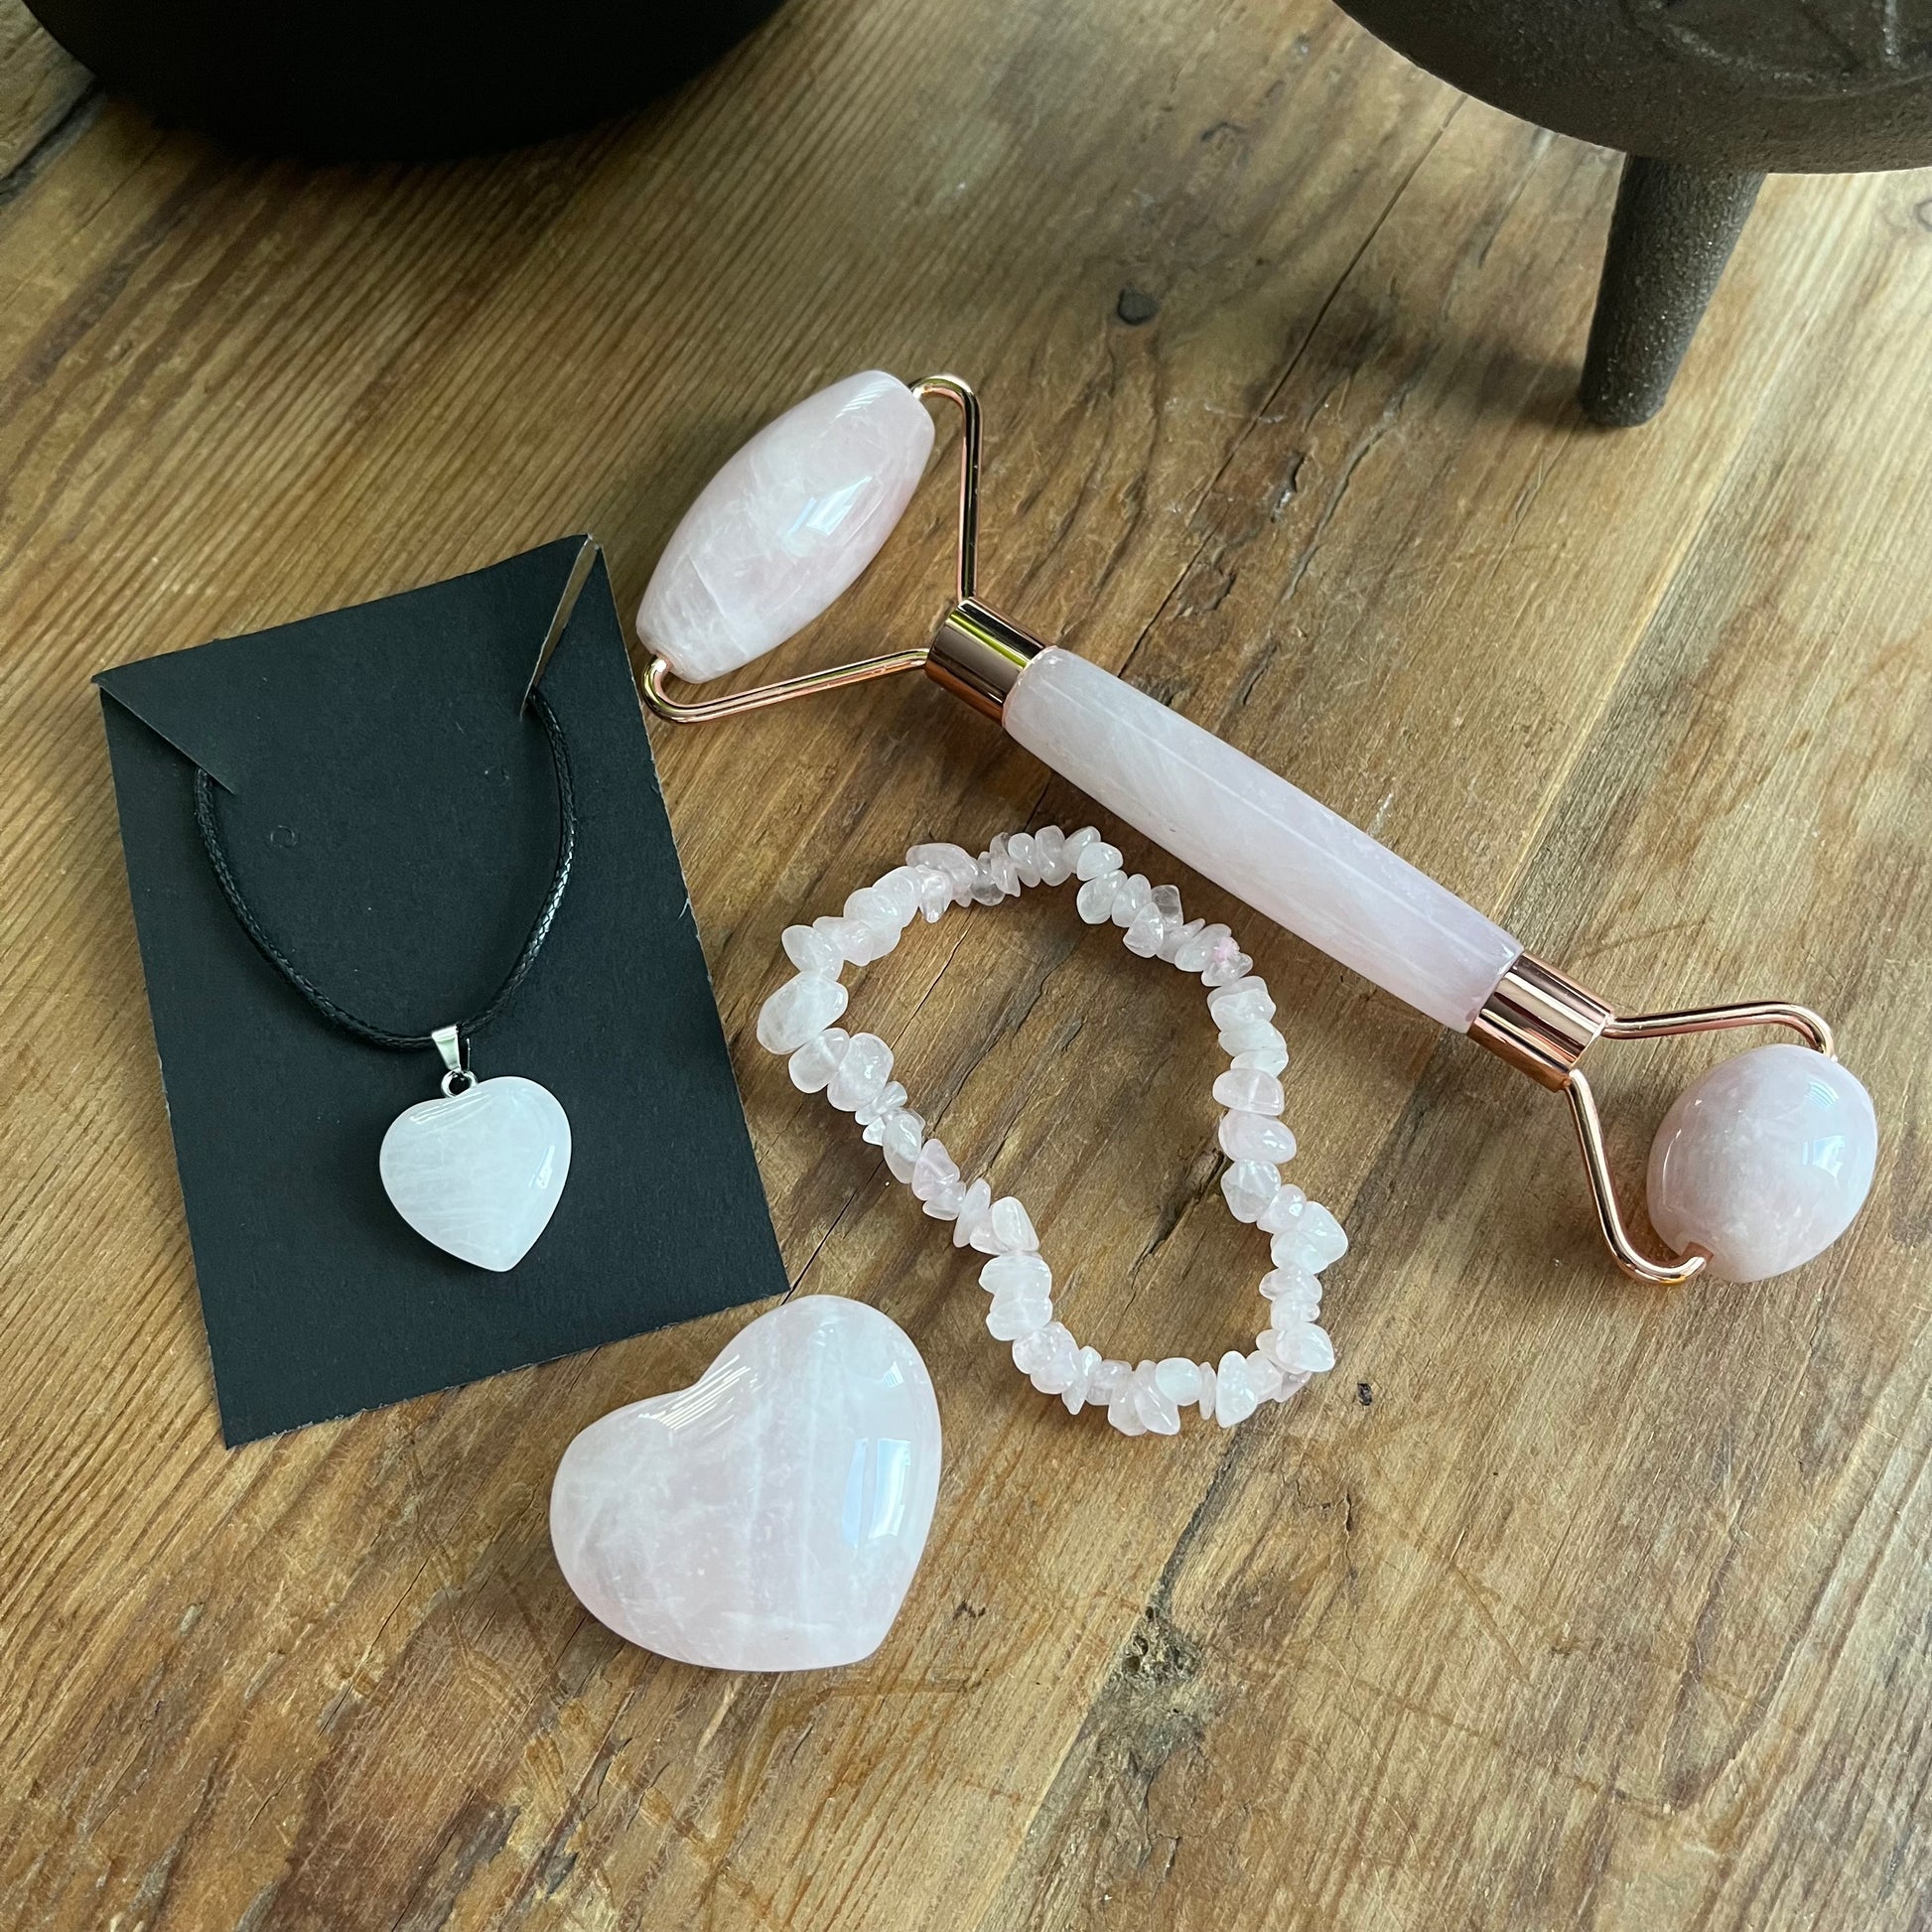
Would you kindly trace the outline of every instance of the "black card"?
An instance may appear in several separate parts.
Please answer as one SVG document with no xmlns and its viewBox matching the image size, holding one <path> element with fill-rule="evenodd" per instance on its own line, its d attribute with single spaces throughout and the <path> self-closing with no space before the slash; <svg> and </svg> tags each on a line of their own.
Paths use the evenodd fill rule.
<svg viewBox="0 0 1932 1932">
<path fill-rule="evenodd" d="M 786 1287 L 601 555 L 543 670 L 541 687 L 564 730 L 577 792 L 573 877 L 531 973 L 470 1051 L 478 1077 L 516 1073 L 549 1087 L 571 1120 L 568 1179 L 550 1224 L 514 1270 L 495 1274 L 446 1256 L 403 1223 L 381 1189 L 376 1155 L 391 1119 L 436 1094 L 444 1066 L 435 1053 L 381 1051 L 328 1025 L 254 950 L 222 896 L 195 828 L 194 768 L 209 771 L 233 871 L 265 930 L 304 974 L 355 1016 L 400 1033 L 427 1032 L 480 1011 L 503 979 L 544 899 L 557 854 L 558 794 L 544 732 L 522 698 L 586 541 L 573 537 L 448 583 L 101 673 L 100 687 L 139 939 L 226 1441 L 232 1444 L 495 1373 L 782 1292 Z"/>
</svg>

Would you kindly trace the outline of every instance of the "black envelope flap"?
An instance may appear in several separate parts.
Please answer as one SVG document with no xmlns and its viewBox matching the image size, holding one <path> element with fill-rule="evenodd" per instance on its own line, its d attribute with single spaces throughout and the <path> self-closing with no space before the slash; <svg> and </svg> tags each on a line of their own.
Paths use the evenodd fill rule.
<svg viewBox="0 0 1932 1932">
<path fill-rule="evenodd" d="M 458 601 L 411 591 L 261 631 L 119 665 L 95 674 L 92 681 L 231 792 L 277 774 L 298 789 L 330 780 L 330 747 L 315 743 L 315 723 L 331 718 L 345 687 L 372 702 L 423 706 L 423 724 L 451 713 L 447 692 L 439 699 L 438 678 L 467 683 L 477 673 L 497 683 L 504 704 L 518 704 L 536 672 L 562 600 L 567 621 L 586 580 L 576 567 L 595 539 L 581 534 L 557 540 L 515 561 L 531 566 L 491 586 L 490 617 L 507 630 L 510 654 L 528 648 L 521 676 L 503 677 L 501 655 L 458 627 L 476 614 Z"/>
</svg>

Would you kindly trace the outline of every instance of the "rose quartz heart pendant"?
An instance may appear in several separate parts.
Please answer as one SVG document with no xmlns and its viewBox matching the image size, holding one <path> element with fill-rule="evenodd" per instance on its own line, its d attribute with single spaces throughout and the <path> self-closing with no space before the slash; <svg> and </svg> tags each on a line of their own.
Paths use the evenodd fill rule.
<svg viewBox="0 0 1932 1932">
<path fill-rule="evenodd" d="M 879 1646 L 897 1613 L 924 1548 L 936 1498 L 941 1449 L 939 1417 L 929 1375 L 910 1339 L 879 1310 L 847 1298 L 816 1295 L 781 1304 L 743 1328 L 692 1386 L 615 1410 L 580 1433 L 565 1451 L 553 1484 L 550 1516 L 552 1545 L 568 1586 L 598 1619 L 630 1641 L 669 1658 L 720 1670 L 805 1670 L 855 1663 Z"/>
<path fill-rule="evenodd" d="M 548 1225 L 563 1190 L 571 1160 L 571 1128 L 561 1103 L 541 1084 L 516 1076 L 498 1076 L 411 1107 L 393 1121 L 379 1149 L 379 1177 L 397 1211 L 422 1237 L 472 1265 L 499 1273 L 514 1269 Z"/>
</svg>

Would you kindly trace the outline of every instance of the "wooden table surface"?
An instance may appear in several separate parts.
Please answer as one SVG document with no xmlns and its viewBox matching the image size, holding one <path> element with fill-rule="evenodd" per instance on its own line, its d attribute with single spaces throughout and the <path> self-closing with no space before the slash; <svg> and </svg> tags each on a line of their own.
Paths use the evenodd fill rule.
<svg viewBox="0 0 1932 1932">
<path fill-rule="evenodd" d="M 8 4 L 0 181 L 0 619 L 4 623 L 0 1520 L 0 1914 L 8 1925 L 116 1928 L 832 1927 L 1892 1928 L 1930 1924 L 1927 1304 L 1932 777 L 1932 182 L 1906 175 L 1772 183 L 1662 420 L 1642 432 L 1593 432 L 1571 401 L 1616 164 L 1457 97 L 1315 1 L 804 0 L 671 102 L 574 141 L 459 167 L 314 170 L 235 159 L 92 91 Z M 1131 1443 L 1029 1392 L 985 1333 L 971 1268 L 752 1037 L 785 922 L 829 908 L 914 841 L 1083 818 L 1082 801 L 922 679 L 654 742 L 787 1265 L 805 1290 L 871 1299 L 918 1342 L 940 1391 L 948 1461 L 925 1563 L 885 1647 L 836 1675 L 709 1675 L 629 1649 L 581 1612 L 547 1550 L 546 1487 L 563 1445 L 603 1411 L 693 1378 L 738 1314 L 229 1452 L 219 1439 L 89 673 L 102 666 L 436 579 L 584 526 L 601 533 L 627 604 L 689 495 L 752 426 L 829 378 L 866 365 L 967 372 L 989 404 L 986 594 L 1278 766 L 1615 999 L 1637 1006 L 1777 994 L 1824 1008 L 1880 1108 L 1884 1149 L 1863 1220 L 1818 1264 L 1766 1286 L 1640 1292 L 1604 1263 L 1561 1103 L 1251 916 L 1239 921 L 1285 1009 L 1299 1179 L 1344 1215 L 1355 1247 L 1328 1279 L 1337 1371 L 1246 1429 Z M 906 942 L 858 995 L 954 1146 L 1035 1205 L 1074 1325 L 1130 1357 L 1244 1343 L 1260 1247 L 1215 1198 L 1208 1030 L 1189 991 L 1044 897 Z M 863 588 L 787 661 L 921 639 L 941 601 L 949 491 L 936 480 Z M 1627 1178 L 1666 1100 L 1716 1048 L 1608 1048 L 1599 1071 Z M 1181 873 L 1195 910 L 1237 908 Z"/>
</svg>

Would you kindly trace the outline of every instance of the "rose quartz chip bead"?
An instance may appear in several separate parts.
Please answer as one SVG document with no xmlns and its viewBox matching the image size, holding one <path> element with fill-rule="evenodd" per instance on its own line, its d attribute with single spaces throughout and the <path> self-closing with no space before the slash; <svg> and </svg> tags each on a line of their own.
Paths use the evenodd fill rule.
<svg viewBox="0 0 1932 1932">
<path fill-rule="evenodd" d="M 1070 1414 L 1098 1407 L 1123 1436 L 1174 1436 L 1189 1413 L 1229 1429 L 1269 1401 L 1285 1402 L 1335 1362 L 1333 1346 L 1320 1324 L 1321 1271 L 1345 1254 L 1348 1240 L 1333 1216 L 1279 1173 L 1297 1152 L 1296 1137 L 1281 1119 L 1288 1054 L 1267 987 L 1225 925 L 1185 919 L 1177 890 L 1126 872 L 1123 854 L 1090 826 L 1069 834 L 1051 826 L 996 837 L 980 855 L 938 841 L 911 847 L 904 864 L 847 897 L 839 914 L 785 929 L 781 943 L 797 974 L 767 1000 L 757 1025 L 759 1040 L 785 1057 L 793 1084 L 851 1114 L 928 1217 L 951 1223 L 953 1245 L 987 1255 L 978 1278 L 989 1299 L 985 1324 L 1040 1393 L 1058 1397 Z M 1216 1363 L 1178 1355 L 1129 1364 L 1083 1344 L 1054 1314 L 1052 1274 L 1031 1215 L 1016 1195 L 996 1195 L 986 1177 L 964 1178 L 958 1164 L 908 1103 L 886 1040 L 832 1025 L 846 1010 L 843 968 L 883 958 L 915 920 L 933 921 L 949 906 L 1000 904 L 1029 889 L 1076 882 L 1077 912 L 1088 924 L 1114 923 L 1127 950 L 1199 977 L 1228 1066 L 1211 1088 L 1220 1106 L 1221 1191 L 1232 1215 L 1269 1238 L 1272 1266 L 1260 1282 L 1269 1316 L 1251 1352 L 1227 1351 Z"/>
</svg>

